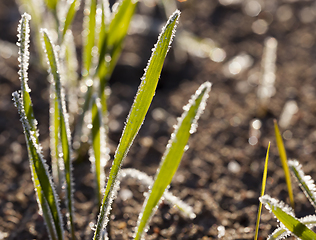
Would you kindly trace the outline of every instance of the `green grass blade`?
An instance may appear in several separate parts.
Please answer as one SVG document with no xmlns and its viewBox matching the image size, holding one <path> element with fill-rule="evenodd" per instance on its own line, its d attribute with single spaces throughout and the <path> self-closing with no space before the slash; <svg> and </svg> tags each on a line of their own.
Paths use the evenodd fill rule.
<svg viewBox="0 0 316 240">
<path fill-rule="evenodd" d="M 166 150 L 162 158 L 161 165 L 157 172 L 155 180 L 150 192 L 143 205 L 143 212 L 139 216 L 135 239 L 139 239 L 143 238 L 143 234 L 146 230 L 150 219 L 154 212 L 157 205 L 165 191 L 169 185 L 179 165 L 186 147 L 186 145 L 190 136 L 196 129 L 197 121 L 206 104 L 206 99 L 208 98 L 208 94 L 211 89 L 211 83 L 206 82 L 200 86 L 200 87 L 192 97 L 189 102 L 189 104 L 184 107 L 184 111 L 167 146 Z"/>
<path fill-rule="evenodd" d="M 315 184 L 313 180 L 310 176 L 304 174 L 301 164 L 296 160 L 292 161 L 290 161 L 288 162 L 290 169 L 295 177 L 299 184 L 299 185 L 306 196 L 307 197 L 314 208 L 316 211 L 316 188 Z"/>
<path fill-rule="evenodd" d="M 95 45 L 95 38 L 96 18 L 97 0 L 87 0 L 85 4 L 85 8 L 84 12 L 86 16 L 84 17 L 83 32 L 82 31 L 84 45 L 83 52 L 83 65 L 82 74 L 83 78 L 89 76 L 94 55 L 93 52 L 93 48 Z"/>
<path fill-rule="evenodd" d="M 115 66 L 121 51 L 122 46 L 121 46 L 124 39 L 127 33 L 130 22 L 135 10 L 138 1 L 132 0 L 122 0 L 117 8 L 116 12 L 113 13 L 113 17 L 108 28 L 108 31 L 104 33 L 100 40 L 101 41 L 101 45 L 99 57 L 98 68 L 97 73 L 100 79 L 104 79 L 107 75 L 110 76 Z M 106 54 L 110 57 L 110 61 L 105 61 Z M 104 9 L 104 14 L 106 14 L 106 9 Z"/>
<path fill-rule="evenodd" d="M 94 236 L 94 239 L 100 239 L 102 230 L 106 225 L 108 221 L 108 215 L 110 211 L 113 198 L 117 190 L 117 176 L 123 160 L 125 157 L 144 120 L 146 114 L 150 105 L 156 89 L 165 58 L 173 38 L 177 21 L 181 13 L 177 10 L 169 19 L 160 36 L 159 37 L 147 66 L 130 112 L 117 149 L 114 157 L 114 161 L 111 169 L 104 196 Z"/>
<path fill-rule="evenodd" d="M 13 95 L 13 99 L 18 109 L 23 127 L 27 145 L 33 182 L 34 182 L 34 187 L 37 193 L 37 199 L 40 210 L 44 217 L 48 232 L 51 238 L 60 240 L 64 239 L 63 233 L 62 220 L 58 203 L 58 197 L 54 188 L 52 180 L 50 175 L 48 171 L 48 167 L 41 153 L 41 146 L 36 142 L 38 141 L 37 137 L 34 137 L 34 132 L 30 130 L 32 128 L 26 116 L 24 108 L 23 101 L 19 96 L 16 91 Z"/>
<path fill-rule="evenodd" d="M 290 202 L 292 207 L 294 208 L 294 200 L 292 188 L 290 175 L 289 168 L 288 166 L 286 153 L 284 145 L 281 134 L 280 133 L 276 120 L 274 120 L 274 125 L 276 141 L 280 157 L 283 169 L 285 176 L 286 183 L 287 185 Z"/>
<path fill-rule="evenodd" d="M 95 189 L 96 193 L 96 197 L 98 205 L 98 209 L 101 205 L 102 199 L 102 191 L 105 185 L 105 177 L 104 168 L 109 157 L 106 146 L 106 138 L 102 115 L 100 99 L 95 97 L 92 98 L 91 115 L 91 124 L 92 130 L 91 128 L 92 145 L 90 151 L 90 159 L 92 166 L 95 182 L 96 187 Z"/>
<path fill-rule="evenodd" d="M 265 162 L 263 175 L 262 180 L 261 197 L 264 195 L 266 184 L 267 177 L 268 165 L 269 154 L 270 146 L 270 142 L 269 142 L 267 150 Z M 257 240 L 258 238 L 259 229 L 260 219 L 262 208 L 262 204 L 260 201 L 259 206 L 258 213 L 257 217 L 255 233 L 255 238 L 253 239 Z"/>
<path fill-rule="evenodd" d="M 57 6 L 58 0 L 45 0 L 45 3 L 49 9 L 53 11 L 55 13 L 56 12 L 56 8 Z"/>
<path fill-rule="evenodd" d="M 62 148 L 63 157 L 64 163 L 64 175 L 66 182 L 66 205 L 68 212 L 68 222 L 72 238 L 75 239 L 74 228 L 74 223 L 73 218 L 74 214 L 73 193 L 72 167 L 71 160 L 71 148 L 70 142 L 71 136 L 68 121 L 68 116 L 66 112 L 66 108 L 63 90 L 61 85 L 60 72 L 58 64 L 58 56 L 50 39 L 46 30 L 43 28 L 42 33 L 44 48 L 48 61 L 50 68 L 50 72 L 53 77 L 53 83 L 55 87 L 55 92 L 57 99 L 58 103 L 59 121 L 59 135 Z"/>
<path fill-rule="evenodd" d="M 63 235 L 62 220 L 58 203 L 58 198 L 55 192 L 51 178 L 47 170 L 48 168 L 41 154 L 41 149 L 39 145 L 37 125 L 37 121 L 34 117 L 32 103 L 31 99 L 29 94 L 30 90 L 27 83 L 28 79 L 28 75 L 27 72 L 29 64 L 29 35 L 30 31 L 29 22 L 31 18 L 29 14 L 23 13 L 18 29 L 18 38 L 19 56 L 20 68 L 19 72 L 21 83 L 21 100 L 17 92 L 13 94 L 14 101 L 18 109 L 25 134 L 30 162 L 30 166 L 35 189 L 37 193 L 38 204 L 45 220 L 48 231 L 52 239 L 63 239 Z"/>
<path fill-rule="evenodd" d="M 62 35 L 63 38 L 66 33 L 66 32 L 69 28 L 73 20 L 76 13 L 79 8 L 81 1 L 82 0 L 73 0 L 69 3 L 67 3 L 68 11 L 67 11 L 65 19 L 62 19 L 61 22 L 63 22 Z"/>
<path fill-rule="evenodd" d="M 267 195 L 264 196 L 260 198 L 260 200 L 269 210 L 273 212 L 273 213 L 284 226 L 285 227 L 292 233 L 297 237 L 303 240 L 307 240 L 316 239 L 316 234 L 311 230 L 303 223 L 301 222 L 296 218 L 294 216 L 293 212 L 291 212 L 292 209 L 287 206 L 283 203 L 278 201 L 279 200 L 274 199 Z"/>
<path fill-rule="evenodd" d="M 63 169 L 63 166 L 60 166 L 61 163 L 59 155 L 60 155 L 60 150 L 59 145 L 60 147 L 59 134 L 59 118 L 58 103 L 54 88 L 51 84 L 50 89 L 50 112 L 49 110 L 50 116 L 50 145 L 51 161 L 53 178 L 57 187 L 57 192 L 60 193 L 62 188 L 63 178 L 63 174 L 61 169 Z"/>
</svg>

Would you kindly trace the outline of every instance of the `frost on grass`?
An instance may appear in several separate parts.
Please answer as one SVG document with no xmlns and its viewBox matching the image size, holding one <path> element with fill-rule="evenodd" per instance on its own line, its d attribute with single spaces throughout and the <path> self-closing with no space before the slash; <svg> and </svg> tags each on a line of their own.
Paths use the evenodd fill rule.
<svg viewBox="0 0 316 240">
<path fill-rule="evenodd" d="M 297 181 L 298 181 L 299 185 L 306 196 L 316 211 L 316 187 L 313 179 L 309 175 L 305 175 L 302 169 L 302 165 L 296 160 L 290 160 L 288 163 L 291 170 Z"/>
<path fill-rule="evenodd" d="M 29 14 L 25 13 L 24 13 L 19 23 L 18 28 L 18 40 L 17 45 L 19 49 L 18 55 L 20 56 L 18 58 L 20 70 L 18 72 L 21 82 L 21 87 L 22 91 L 30 92 L 30 88 L 29 88 L 27 83 L 28 79 L 28 75 L 27 72 L 29 64 L 29 54 L 30 56 L 29 49 L 28 50 L 29 46 L 30 39 L 29 41 L 30 35 L 30 30 L 29 21 L 31 20 L 31 16 Z"/>
<path fill-rule="evenodd" d="M 30 165 L 34 187 L 37 194 L 37 200 L 39 208 L 39 212 L 44 216 L 47 227 L 50 234 L 50 239 L 52 234 L 54 236 L 59 235 L 63 240 L 62 228 L 63 230 L 62 224 L 63 226 L 62 218 L 59 206 L 59 199 L 56 193 L 54 185 L 46 163 L 45 159 L 43 158 L 41 145 L 38 142 L 37 136 L 32 129 L 28 120 L 25 113 L 23 102 L 18 92 L 15 92 L 12 94 L 14 103 L 18 110 L 20 116 L 20 120 L 22 124 L 27 145 Z M 46 181 L 50 185 L 48 186 L 42 186 Z M 39 177 L 37 171 L 40 171 L 42 177 Z M 46 189 L 46 195 L 43 190 L 43 187 Z M 49 197 L 50 205 L 47 201 Z M 36 170 L 36 164 L 39 167 Z M 56 232 L 59 231 L 59 234 Z"/>
<path fill-rule="evenodd" d="M 66 192 L 66 204 L 68 211 L 67 215 L 68 217 L 68 224 L 70 227 L 71 233 L 74 238 L 73 217 L 74 216 L 73 209 L 74 206 L 73 199 L 74 184 L 72 174 L 73 168 L 72 170 L 71 156 L 72 158 L 71 139 L 71 134 L 69 124 L 69 118 L 66 109 L 65 97 L 64 90 L 62 86 L 62 75 L 60 70 L 59 61 L 59 57 L 56 50 L 46 29 L 41 29 L 43 47 L 47 57 L 49 69 L 48 71 L 52 77 L 51 83 L 55 88 L 55 98 L 58 103 L 59 119 L 59 135 L 61 143 L 65 169 L 66 186 L 65 184 Z"/>
<path fill-rule="evenodd" d="M 283 202 L 273 198 L 268 195 L 265 195 L 259 198 L 260 200 L 271 213 L 272 211 L 272 209 L 277 207 L 281 209 L 286 213 L 294 217 L 295 217 L 293 209 L 289 206 Z"/>
<path fill-rule="evenodd" d="M 163 196 L 165 201 L 166 200 L 171 207 L 174 206 L 178 208 L 183 216 L 192 219 L 194 219 L 196 216 L 194 212 L 192 207 L 177 197 L 167 190 L 166 189 Z M 148 188 L 153 185 L 153 178 L 149 176 L 145 173 L 133 168 L 129 168 L 127 169 L 122 169 L 119 174 L 118 177 L 119 181 L 121 181 L 127 178 L 132 178 L 137 180 L 138 181 L 147 188 Z"/>
</svg>

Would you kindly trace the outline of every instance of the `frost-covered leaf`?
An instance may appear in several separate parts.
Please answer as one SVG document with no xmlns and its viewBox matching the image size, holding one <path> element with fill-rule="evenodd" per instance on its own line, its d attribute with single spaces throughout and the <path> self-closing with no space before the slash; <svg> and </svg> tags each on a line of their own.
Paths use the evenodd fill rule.
<svg viewBox="0 0 316 240">
<path fill-rule="evenodd" d="M 265 207 L 273 213 L 281 223 L 281 228 L 285 228 L 297 237 L 303 240 L 307 240 L 316 239 L 316 234 L 311 230 L 303 223 L 298 220 L 300 219 L 295 218 L 293 211 L 293 209 L 282 202 L 270 197 L 271 196 L 265 195 L 262 197 L 260 197 L 260 201 L 265 205 Z M 282 233 L 279 235 L 281 235 L 286 233 Z"/>
<path fill-rule="evenodd" d="M 302 169 L 302 167 L 300 163 L 296 160 L 292 160 L 288 162 L 290 169 L 298 182 L 302 190 L 311 203 L 315 210 L 316 210 L 316 187 L 313 179 L 309 175 L 305 175 Z"/>
<path fill-rule="evenodd" d="M 206 82 L 199 87 L 199 88 L 189 101 L 189 102 L 184 108 L 184 112 L 175 127 L 175 130 L 172 134 L 162 158 L 161 163 L 156 175 L 154 183 L 150 190 L 150 191 L 145 200 L 143 206 L 143 210 L 139 216 L 135 238 L 136 239 L 141 239 L 148 226 L 149 221 L 154 213 L 157 206 L 162 196 L 169 185 L 179 165 L 186 147 L 190 135 L 196 131 L 198 118 L 205 108 L 207 98 L 211 88 L 211 83 Z"/>
<path fill-rule="evenodd" d="M 37 125 L 37 122 L 34 117 L 33 112 L 32 102 L 29 94 L 30 90 L 27 83 L 28 77 L 27 73 L 29 62 L 29 34 L 30 30 L 29 26 L 29 22 L 31 18 L 29 14 L 23 13 L 18 29 L 18 40 L 17 44 L 19 48 L 19 56 L 20 68 L 19 72 L 21 83 L 21 92 L 20 90 L 21 98 L 17 92 L 13 93 L 13 99 L 20 115 L 28 149 L 31 170 L 34 187 L 37 193 L 37 199 L 40 210 L 45 220 L 49 235 L 51 239 L 63 239 L 63 225 L 58 202 L 59 201 L 50 175 L 48 171 L 48 167 L 41 153 L 41 146 L 39 145 Z"/>
<path fill-rule="evenodd" d="M 113 199 L 116 194 L 118 185 L 117 176 L 122 163 L 130 148 L 143 122 L 153 98 L 166 55 L 169 49 L 175 30 L 177 21 L 181 13 L 177 10 L 169 19 L 166 25 L 162 30 L 162 32 L 158 39 L 158 41 L 154 48 L 143 77 L 131 109 L 117 149 L 115 153 L 114 159 L 106 187 L 103 201 L 97 223 L 94 239 L 100 239 L 102 230 L 107 225 L 108 217 Z"/>
<path fill-rule="evenodd" d="M 66 191 L 66 205 L 68 212 L 68 226 L 69 224 L 71 234 L 73 239 L 75 238 L 74 229 L 74 221 L 73 219 L 74 215 L 73 192 L 72 168 L 71 157 L 72 152 L 71 147 L 71 135 L 68 120 L 68 116 L 66 111 L 65 98 L 61 82 L 60 70 L 57 52 L 55 51 L 54 46 L 51 41 L 48 35 L 47 30 L 43 29 L 42 32 L 43 44 L 44 50 L 46 54 L 48 60 L 49 70 L 53 78 L 52 84 L 55 86 L 55 95 L 58 103 L 59 125 L 59 134 L 62 151 L 62 154 L 64 162 L 64 175 L 66 183 L 65 185 Z"/>
</svg>

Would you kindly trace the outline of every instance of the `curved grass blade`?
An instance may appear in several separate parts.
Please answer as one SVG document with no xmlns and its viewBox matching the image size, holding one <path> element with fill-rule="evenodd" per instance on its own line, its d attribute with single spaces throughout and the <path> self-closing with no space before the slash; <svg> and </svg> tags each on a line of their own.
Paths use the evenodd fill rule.
<svg viewBox="0 0 316 240">
<path fill-rule="evenodd" d="M 204 108 L 211 89 L 211 83 L 205 81 L 191 98 L 188 104 L 184 108 L 184 112 L 179 120 L 174 132 L 171 136 L 162 159 L 161 164 L 157 172 L 154 183 L 150 191 L 143 204 L 143 210 L 139 216 L 136 231 L 135 239 L 142 239 L 144 233 L 147 229 L 148 223 L 155 210 L 156 207 L 165 191 L 168 187 L 179 165 L 186 147 L 186 145 L 191 134 L 195 132 L 197 127 L 197 121 Z"/>
<path fill-rule="evenodd" d="M 45 0 L 45 3 L 49 9 L 50 9 L 55 13 L 56 12 L 56 8 L 57 6 L 58 0 Z"/>
<path fill-rule="evenodd" d="M 63 38 L 69 28 L 73 20 L 76 13 L 80 6 L 81 0 L 72 0 L 69 2 L 69 4 L 67 0 L 67 4 L 68 10 L 65 17 L 66 18 L 59 21 L 63 23 L 62 32 L 62 36 Z"/>
<path fill-rule="evenodd" d="M 122 163 L 130 148 L 143 122 L 155 92 L 166 55 L 173 38 L 177 21 L 180 15 L 180 11 L 177 10 L 169 19 L 160 36 L 159 37 L 147 66 L 130 112 L 117 149 L 115 153 L 113 164 L 111 169 L 104 196 L 94 236 L 94 239 L 100 239 L 101 235 L 102 229 L 106 227 L 108 220 L 108 215 L 110 211 L 112 202 L 117 190 L 118 183 L 117 176 Z"/>
<path fill-rule="evenodd" d="M 268 236 L 267 240 L 280 240 L 285 238 L 286 237 L 291 235 L 291 232 L 286 229 L 287 228 L 282 227 L 278 227 L 272 234 Z M 308 216 L 301 218 L 299 218 L 299 221 L 304 224 L 310 228 L 315 227 L 316 225 L 316 216 L 314 215 L 310 215 L 312 216 Z"/>
<path fill-rule="evenodd" d="M 70 230 L 71 235 L 74 240 L 75 238 L 74 222 L 73 218 L 74 214 L 73 193 L 72 167 L 71 160 L 71 144 L 70 146 L 71 137 L 68 120 L 68 116 L 66 112 L 66 108 L 63 90 L 61 85 L 60 72 L 58 64 L 58 57 L 53 45 L 48 35 L 47 30 L 43 29 L 42 33 L 44 49 L 47 57 L 50 68 L 50 72 L 53 77 L 53 81 L 52 83 L 55 87 L 55 92 L 57 99 L 58 104 L 59 122 L 59 133 L 64 163 L 64 174 L 66 182 L 66 204 L 68 212 L 68 223 Z"/>
<path fill-rule="evenodd" d="M 99 208 L 101 206 L 102 198 L 102 191 L 105 185 L 105 177 L 104 168 L 109 158 L 109 152 L 106 146 L 106 136 L 102 116 L 101 106 L 100 99 L 93 96 L 91 104 L 92 104 L 91 109 L 91 125 L 92 145 L 90 149 L 90 160 L 92 164 L 92 168 L 94 175 L 94 179 L 96 187 L 95 187 L 97 203 Z"/>
<path fill-rule="evenodd" d="M 96 18 L 97 0 L 87 0 L 85 4 L 85 8 L 84 12 L 85 14 L 83 28 L 83 33 L 82 31 L 84 45 L 83 52 L 83 65 L 82 74 L 83 78 L 89 76 L 91 68 L 91 66 L 94 55 L 93 47 L 95 46 L 95 38 Z"/>
<path fill-rule="evenodd" d="M 276 120 L 274 120 L 274 125 L 276 141 L 280 157 L 283 169 L 285 176 L 286 183 L 287 185 L 290 202 L 292 207 L 294 208 L 294 200 L 292 188 L 290 175 L 289 168 L 288 166 L 286 153 L 283 141 Z"/>
<path fill-rule="evenodd" d="M 262 181 L 261 198 L 264 195 L 266 183 L 267 177 L 268 166 L 269 154 L 270 146 L 270 142 L 269 142 L 266 155 L 265 163 L 264 167 L 264 171 Z M 255 234 L 255 238 L 253 239 L 257 240 L 258 239 L 258 235 L 259 229 L 260 219 L 262 208 L 262 204 L 260 201 L 259 206 L 257 218 Z"/>
<path fill-rule="evenodd" d="M 302 169 L 302 167 L 297 160 L 292 160 L 288 162 L 290 169 L 298 182 L 300 187 L 316 211 L 316 188 L 315 184 L 313 180 L 310 175 L 305 175 Z"/>
<path fill-rule="evenodd" d="M 58 203 L 58 199 L 50 176 L 48 172 L 48 168 L 42 156 L 38 138 L 37 122 L 34 117 L 32 103 L 31 99 L 29 94 L 30 90 L 27 83 L 28 79 L 28 75 L 27 73 L 29 62 L 29 34 L 30 30 L 29 23 L 31 16 L 25 13 L 22 16 L 18 29 L 18 38 L 19 56 L 20 68 L 19 72 L 21 83 L 21 99 L 17 92 L 13 93 L 13 98 L 18 109 L 25 134 L 30 162 L 30 166 L 35 189 L 37 193 L 37 199 L 40 210 L 45 220 L 46 226 L 51 239 L 63 239 L 63 235 L 62 220 Z"/>
<path fill-rule="evenodd" d="M 154 181 L 152 177 L 148 176 L 147 174 L 136 169 L 130 168 L 126 168 L 128 169 L 121 169 L 118 176 L 118 180 L 121 182 L 122 179 L 128 178 L 132 178 L 137 180 L 143 185 L 148 188 L 153 185 Z M 194 212 L 192 207 L 177 197 L 167 190 L 166 190 L 163 195 L 164 199 L 171 205 L 169 206 L 174 206 L 178 208 L 181 214 L 185 217 L 192 219 L 194 219 L 196 216 Z"/>
<path fill-rule="evenodd" d="M 262 196 L 264 197 L 260 197 L 260 201 L 264 204 L 268 210 L 272 211 L 273 213 L 278 219 L 282 224 L 281 227 L 288 229 L 289 231 L 297 237 L 303 240 L 307 240 L 316 239 L 316 234 L 311 230 L 303 223 L 301 222 L 296 218 L 295 218 L 291 208 L 287 206 L 282 202 L 277 201 L 279 200 L 274 199 L 267 195 Z"/>
</svg>

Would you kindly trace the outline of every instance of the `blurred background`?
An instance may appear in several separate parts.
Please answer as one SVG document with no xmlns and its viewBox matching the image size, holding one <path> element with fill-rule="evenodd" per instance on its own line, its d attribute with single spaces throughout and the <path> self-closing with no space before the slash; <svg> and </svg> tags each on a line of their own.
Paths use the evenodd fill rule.
<svg viewBox="0 0 316 240">
<path fill-rule="evenodd" d="M 109 99 L 109 144 L 112 158 L 126 118 L 153 46 L 162 27 L 176 7 L 182 11 L 175 39 L 167 56 L 155 97 L 143 126 L 122 167 L 136 168 L 154 176 L 176 120 L 182 114 L 182 108 L 201 83 L 209 80 L 213 85 L 207 107 L 199 122 L 198 131 L 190 138 L 189 149 L 186 153 L 171 185 L 170 190 L 193 207 L 197 217 L 193 220 L 183 218 L 175 209 L 162 204 L 153 218 L 147 239 L 253 239 L 266 148 L 271 140 L 271 149 L 266 194 L 289 203 L 284 176 L 274 138 L 273 119 L 277 119 L 284 139 L 288 157 L 298 159 L 303 165 L 304 172 L 316 178 L 315 146 L 316 140 L 316 98 L 315 94 L 316 60 L 315 30 L 316 24 L 316 5 L 314 1 L 277 0 L 189 0 L 185 1 L 145 0 L 140 2 L 124 43 L 124 49 L 109 83 L 111 91 Z M 19 117 L 11 99 L 11 93 L 20 88 L 16 44 L 17 26 L 24 7 L 11 0 L 0 0 L 0 239 L 48 239 L 44 224 L 39 214 L 30 172 L 24 137 Z M 114 204 L 111 226 L 113 239 L 129 239 L 142 205 L 144 189 L 135 181 L 122 182 L 122 190 Z M 40 68 L 39 59 L 31 38 L 31 57 L 29 75 L 29 82 L 36 117 L 39 123 L 40 138 L 45 156 L 49 162 L 49 151 L 48 105 L 49 91 L 46 71 Z M 95 223 L 96 213 L 92 214 L 94 193 L 89 161 L 87 157 L 74 165 L 78 239 L 91 239 L 91 223 Z M 293 180 L 296 206 L 295 213 L 299 217 L 315 212 Z M 83 15 L 81 6 L 72 28 L 75 36 L 76 50 L 80 60 L 82 41 L 81 32 Z M 264 210 L 259 235 L 265 239 L 277 224 L 273 216 Z"/>
</svg>

